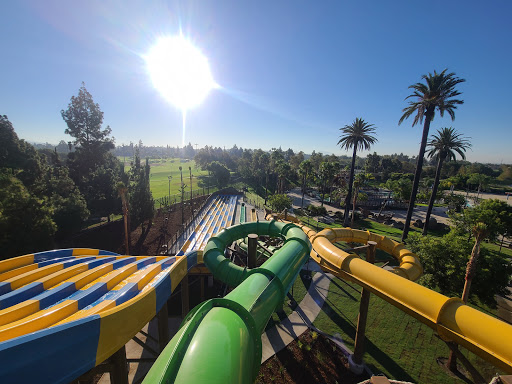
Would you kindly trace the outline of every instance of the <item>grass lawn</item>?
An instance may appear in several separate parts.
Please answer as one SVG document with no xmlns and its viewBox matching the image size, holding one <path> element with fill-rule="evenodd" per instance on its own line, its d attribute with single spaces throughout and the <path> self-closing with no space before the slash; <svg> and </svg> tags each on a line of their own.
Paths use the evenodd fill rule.
<svg viewBox="0 0 512 384">
<path fill-rule="evenodd" d="M 207 171 L 203 171 L 199 168 L 196 168 L 195 161 L 182 161 L 178 158 L 173 159 L 150 159 L 150 183 L 151 191 L 155 200 L 169 195 L 169 183 L 168 176 L 172 176 L 170 187 L 170 195 L 180 194 L 181 181 L 180 176 L 179 166 L 182 166 L 183 174 L 183 183 L 187 186 L 185 190 L 186 195 L 190 193 L 190 187 L 189 166 L 192 170 L 192 189 L 195 191 L 205 186 L 205 191 L 208 183 L 208 175 Z M 125 165 L 126 173 L 129 169 L 129 163 Z M 143 158 L 141 161 L 145 161 Z"/>
<path fill-rule="evenodd" d="M 437 364 L 436 357 L 448 357 L 448 348 L 435 334 L 433 330 L 375 295 L 372 295 L 367 325 L 367 352 L 364 359 L 375 374 L 381 372 L 390 378 L 421 383 L 455 383 L 460 381 L 450 376 Z M 314 324 L 319 329 L 330 334 L 339 333 L 349 348 L 353 349 L 359 306 L 361 288 L 356 284 L 337 279 L 330 286 L 328 298 Z M 402 234 L 401 230 L 369 220 L 360 220 L 355 223 L 357 228 L 384 235 L 399 241 Z M 485 378 L 490 380 L 498 369 L 473 354 L 464 350 L 464 353 Z M 329 225 L 304 217 L 299 217 L 308 225 L 319 230 L 330 227 L 342 227 L 340 223 Z M 478 302 L 468 304 L 493 317 L 497 311 Z M 497 255 L 499 246 L 492 244 L 483 244 Z M 389 256 L 378 251 L 377 261 L 385 261 Z M 502 254 L 512 257 L 512 250 L 503 247 Z M 410 230 L 420 232 L 419 228 Z M 442 236 L 438 232 L 432 235 Z"/>
<path fill-rule="evenodd" d="M 447 374 L 436 362 L 436 357 L 448 357 L 448 348 L 435 334 L 433 330 L 373 294 L 370 303 L 366 332 L 367 339 L 364 360 L 375 374 L 382 372 L 389 378 L 420 383 L 455 383 L 460 382 Z M 339 333 L 347 346 L 353 350 L 359 308 L 360 294 L 360 286 L 336 278 L 330 286 L 329 294 L 321 312 L 313 324 L 321 330 L 330 334 Z M 493 376 L 497 369 L 471 353 L 463 350 L 465 354 L 485 378 L 489 379 Z"/>
</svg>

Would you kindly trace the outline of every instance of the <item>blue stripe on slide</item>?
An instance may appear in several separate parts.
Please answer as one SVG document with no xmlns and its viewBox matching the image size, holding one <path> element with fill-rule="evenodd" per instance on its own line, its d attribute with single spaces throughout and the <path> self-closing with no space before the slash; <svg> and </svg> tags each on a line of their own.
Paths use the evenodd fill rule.
<svg viewBox="0 0 512 384">
<path fill-rule="evenodd" d="M 29 299 L 38 294 L 44 291 L 43 283 L 39 282 L 33 282 L 15 290 L 11 292 L 0 296 L 0 309 L 4 309 L 11 306 L 15 305 Z"/>
</svg>

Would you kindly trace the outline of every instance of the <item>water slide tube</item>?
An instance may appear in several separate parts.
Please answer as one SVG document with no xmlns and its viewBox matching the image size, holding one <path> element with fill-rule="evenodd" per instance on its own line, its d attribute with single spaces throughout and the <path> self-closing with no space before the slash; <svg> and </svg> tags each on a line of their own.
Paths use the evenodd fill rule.
<svg viewBox="0 0 512 384">
<path fill-rule="evenodd" d="M 309 238 L 315 250 L 310 254 L 324 269 L 338 276 L 355 282 L 434 329 L 443 340 L 457 343 L 510 374 L 512 373 L 512 326 L 472 308 L 457 298 L 450 298 L 408 280 L 414 280 L 421 275 L 421 267 L 416 256 L 399 243 L 382 236 L 363 231 L 346 228 L 337 228 L 325 229 L 318 233 L 305 226 L 302 228 Z M 377 247 L 397 257 L 401 264 L 392 273 L 360 259 L 357 255 L 344 252 L 333 244 L 339 241 L 365 243 L 370 240 L 377 242 Z"/>
<path fill-rule="evenodd" d="M 21 256 L 0 262 L 0 383 L 68 383 L 102 362 L 126 344 L 162 307 L 181 280 L 197 262 L 197 252 L 193 252 L 184 257 L 122 256 L 111 252 L 92 249 L 64 249 Z"/>
<path fill-rule="evenodd" d="M 271 315 L 283 302 L 286 295 L 308 257 L 311 247 L 304 232 L 296 225 L 272 221 L 261 221 L 237 225 L 223 230 L 209 241 L 204 251 L 204 261 L 215 277 L 236 288 L 225 297 L 207 301 L 194 308 L 184 321 L 180 329 L 161 354 L 145 378 L 144 383 L 252 383 L 255 379 L 261 363 L 261 335 Z M 285 245 L 260 267 L 251 270 L 237 266 L 224 257 L 225 248 L 235 240 L 245 237 L 251 233 L 285 238 Z"/>
<path fill-rule="evenodd" d="M 240 209 L 240 215 L 239 220 L 240 224 L 242 224 L 246 222 L 246 207 L 245 203 L 242 203 Z"/>
</svg>

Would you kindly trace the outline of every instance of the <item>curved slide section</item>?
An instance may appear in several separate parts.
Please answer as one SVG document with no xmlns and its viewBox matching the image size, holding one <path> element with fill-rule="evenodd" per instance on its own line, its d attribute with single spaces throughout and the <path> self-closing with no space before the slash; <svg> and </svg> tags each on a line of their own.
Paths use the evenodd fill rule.
<svg viewBox="0 0 512 384">
<path fill-rule="evenodd" d="M 404 248 L 404 246 L 382 236 L 348 228 L 330 228 L 317 233 L 307 227 L 303 227 L 313 246 L 314 251 L 311 256 L 325 269 L 338 276 L 354 281 L 393 305 L 406 312 L 435 330 L 443 340 L 456 342 L 507 372 L 512 374 L 512 326 L 472 308 L 457 298 L 450 298 L 408 280 L 414 280 L 421 275 L 421 267 L 416 256 Z M 391 273 L 361 259 L 356 254 L 349 254 L 336 247 L 333 243 L 340 241 L 365 243 L 369 240 L 376 241 L 377 247 L 397 257 L 401 265 Z"/>
<path fill-rule="evenodd" d="M 274 310 L 283 303 L 286 295 L 308 257 L 311 247 L 304 232 L 298 226 L 272 221 L 262 221 L 242 224 L 225 229 L 216 236 L 211 238 L 204 251 L 204 262 L 217 278 L 236 288 L 224 298 L 210 300 L 197 306 L 186 318 L 181 328 L 164 350 L 145 378 L 144 383 L 252 383 L 256 377 L 261 361 L 261 334 Z M 225 248 L 234 241 L 244 237 L 252 233 L 277 237 L 284 237 L 286 244 L 259 268 L 250 270 L 235 265 L 223 256 Z"/>
<path fill-rule="evenodd" d="M 162 307 L 181 280 L 197 262 L 197 253 L 191 253 L 185 257 L 122 256 L 111 252 L 93 249 L 65 249 L 38 253 L 0 261 L 0 362 L 0 383 L 28 382 L 49 383 L 68 383 L 102 362 L 129 341 Z"/>
</svg>

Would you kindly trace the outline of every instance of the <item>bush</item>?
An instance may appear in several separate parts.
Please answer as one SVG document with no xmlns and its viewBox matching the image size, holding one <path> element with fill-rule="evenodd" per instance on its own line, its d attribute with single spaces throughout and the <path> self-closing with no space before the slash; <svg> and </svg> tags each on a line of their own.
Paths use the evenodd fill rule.
<svg viewBox="0 0 512 384">
<path fill-rule="evenodd" d="M 326 215 L 327 213 L 327 211 L 325 207 L 312 205 L 308 205 L 306 208 L 308 211 L 310 216 L 317 216 Z"/>
</svg>

